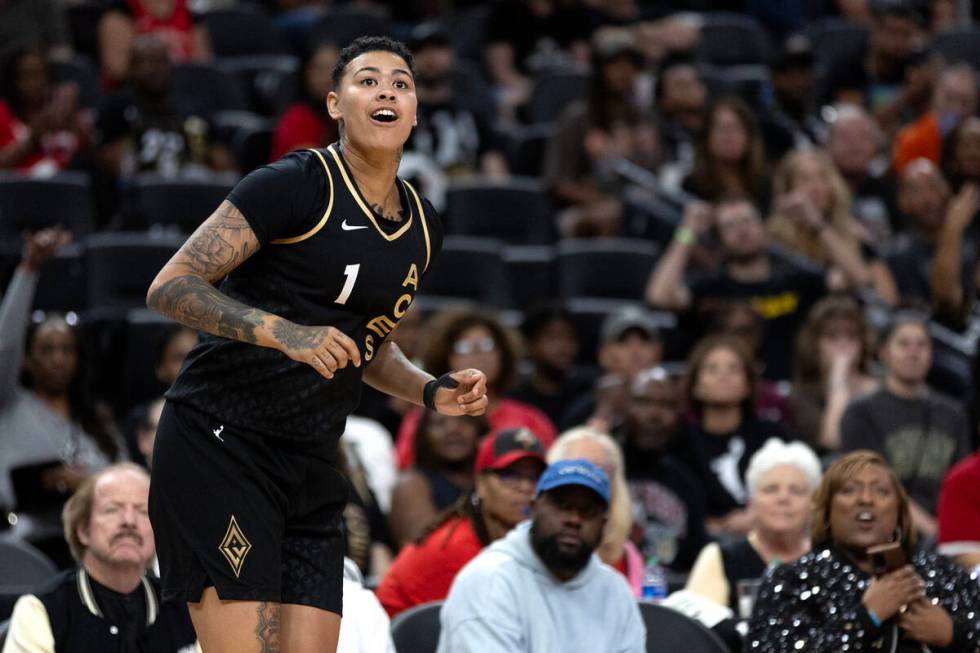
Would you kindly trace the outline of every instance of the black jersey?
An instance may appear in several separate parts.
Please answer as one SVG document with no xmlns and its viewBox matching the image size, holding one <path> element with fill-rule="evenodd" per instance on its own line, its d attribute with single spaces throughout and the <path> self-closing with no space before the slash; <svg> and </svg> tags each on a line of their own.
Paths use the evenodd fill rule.
<svg viewBox="0 0 980 653">
<path fill-rule="evenodd" d="M 220 283 L 219 289 L 232 298 L 302 325 L 334 326 L 352 338 L 360 350 L 363 366 L 339 369 L 329 381 L 312 368 L 273 349 L 206 334 L 189 354 L 167 398 L 191 405 L 221 421 L 296 440 L 339 435 L 360 398 L 362 373 L 408 308 L 442 244 L 442 225 L 435 211 L 407 182 L 397 180 L 405 217 L 400 223 L 384 219 L 371 210 L 361 195 L 336 143 L 325 149 L 297 151 L 244 177 L 227 197 L 240 210 L 258 238 L 261 248 Z"/>
</svg>

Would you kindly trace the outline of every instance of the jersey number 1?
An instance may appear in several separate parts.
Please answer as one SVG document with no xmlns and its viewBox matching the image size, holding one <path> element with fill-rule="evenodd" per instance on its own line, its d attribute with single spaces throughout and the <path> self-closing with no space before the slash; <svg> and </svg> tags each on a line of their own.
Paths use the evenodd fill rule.
<svg viewBox="0 0 980 653">
<path fill-rule="evenodd" d="M 344 285 L 340 293 L 335 302 L 342 305 L 346 303 L 353 289 L 359 272 L 360 264 L 353 264 L 345 267 L 344 274 L 346 278 Z"/>
</svg>

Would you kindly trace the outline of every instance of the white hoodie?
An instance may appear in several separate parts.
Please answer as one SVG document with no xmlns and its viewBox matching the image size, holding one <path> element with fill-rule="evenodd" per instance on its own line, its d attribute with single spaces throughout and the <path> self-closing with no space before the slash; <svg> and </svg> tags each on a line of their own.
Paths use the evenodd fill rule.
<svg viewBox="0 0 980 653">
<path fill-rule="evenodd" d="M 449 595 L 441 611 L 441 631 L 438 653 L 605 653 L 645 653 L 646 633 L 638 607 L 626 581 L 617 571 L 601 562 L 595 554 L 579 574 L 567 582 L 561 582 L 543 565 L 530 544 L 530 522 L 524 522 L 511 531 L 506 537 L 492 544 L 464 567 L 453 582 Z"/>
</svg>

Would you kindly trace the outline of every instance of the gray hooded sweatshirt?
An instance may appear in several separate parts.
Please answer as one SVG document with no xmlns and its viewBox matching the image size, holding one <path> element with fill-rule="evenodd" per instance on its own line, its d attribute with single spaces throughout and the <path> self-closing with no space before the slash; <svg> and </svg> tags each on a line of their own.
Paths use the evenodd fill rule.
<svg viewBox="0 0 980 653">
<path fill-rule="evenodd" d="M 626 581 L 617 571 L 601 562 L 595 554 L 579 574 L 567 582 L 561 582 L 545 567 L 532 548 L 530 540 L 530 522 L 523 522 L 502 539 L 492 544 L 464 567 L 454 581 L 441 613 L 441 631 L 438 653 L 577 653 L 644 653 L 646 645 L 646 633 L 640 612 Z"/>
</svg>

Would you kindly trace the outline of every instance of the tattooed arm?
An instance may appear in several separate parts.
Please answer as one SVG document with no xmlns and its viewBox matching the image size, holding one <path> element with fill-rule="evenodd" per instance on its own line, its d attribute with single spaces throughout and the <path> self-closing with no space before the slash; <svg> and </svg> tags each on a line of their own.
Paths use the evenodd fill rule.
<svg viewBox="0 0 980 653">
<path fill-rule="evenodd" d="M 190 237 L 156 276 L 147 293 L 147 307 L 190 327 L 224 337 L 279 350 L 294 360 L 308 364 L 326 378 L 332 378 L 334 371 L 351 361 L 360 366 L 360 357 L 356 346 L 350 338 L 333 327 L 297 325 L 279 316 L 246 305 L 229 297 L 215 288 L 214 284 L 240 265 L 259 249 L 258 239 L 240 211 L 226 200 Z"/>
</svg>

